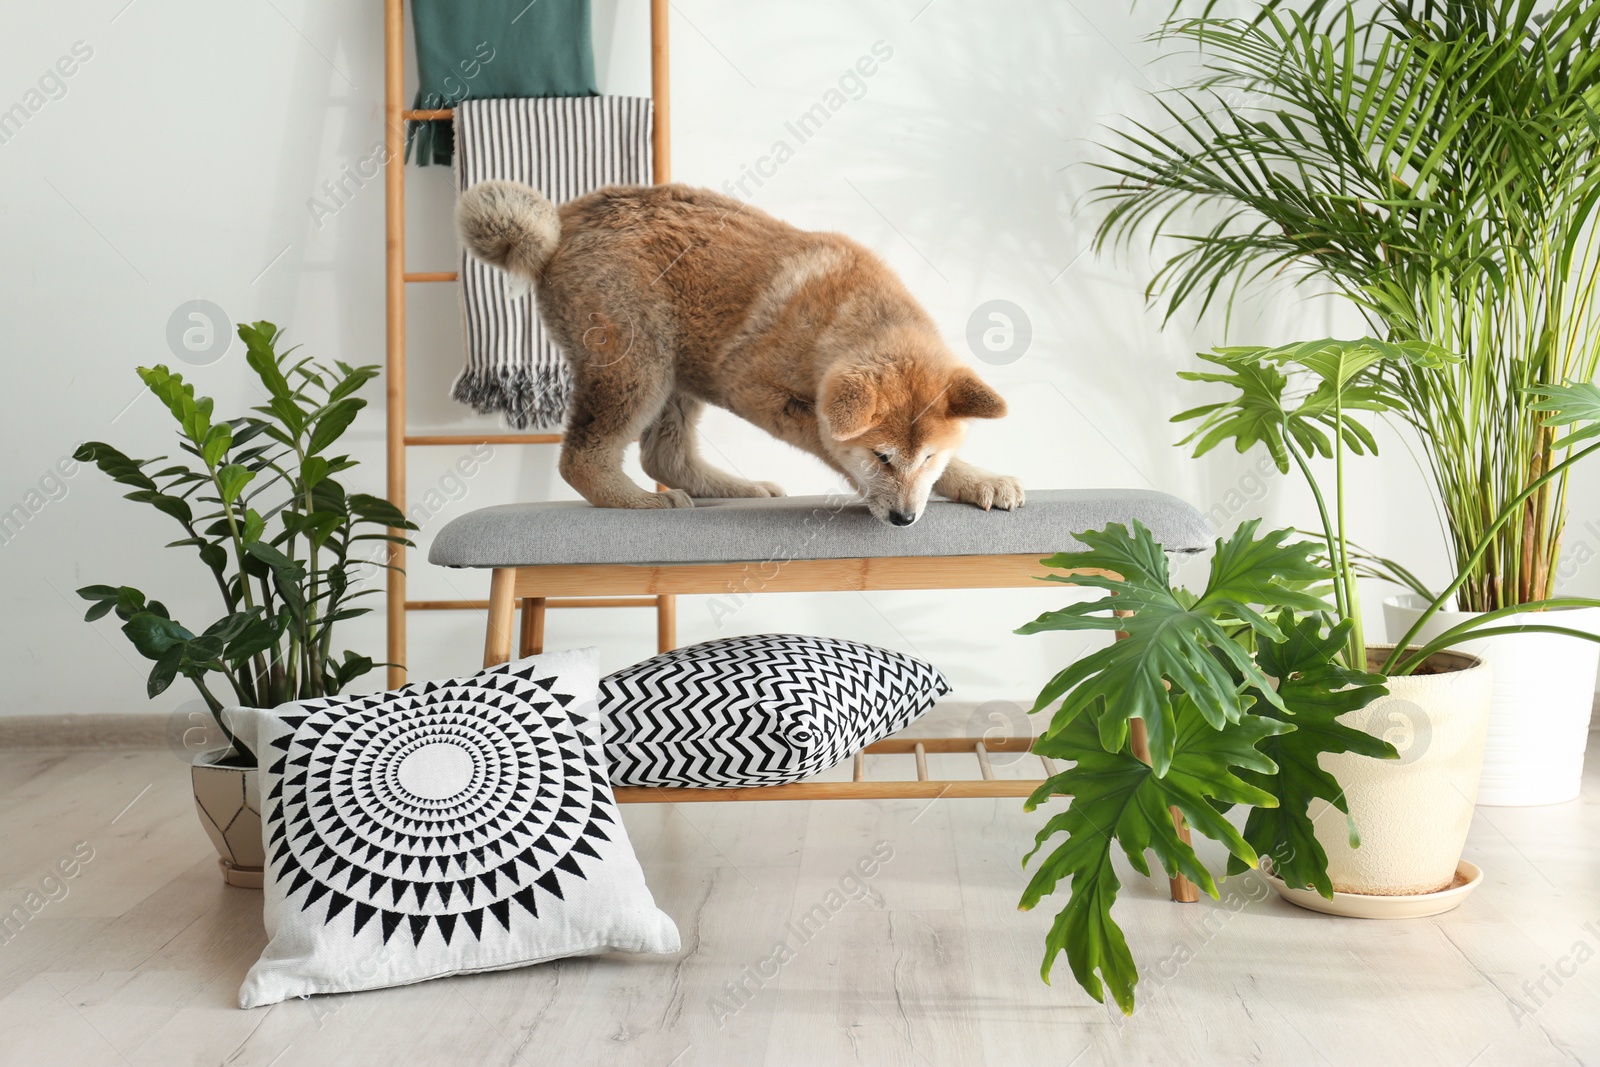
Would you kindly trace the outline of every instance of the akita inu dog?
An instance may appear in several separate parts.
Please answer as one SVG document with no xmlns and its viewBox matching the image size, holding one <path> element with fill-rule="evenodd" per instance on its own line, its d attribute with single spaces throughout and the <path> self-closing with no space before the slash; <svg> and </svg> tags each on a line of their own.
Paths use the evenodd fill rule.
<svg viewBox="0 0 1600 1067">
<path fill-rule="evenodd" d="M 874 517 L 900 527 L 919 519 L 931 491 L 984 508 L 1012 509 L 1025 503 L 1019 481 L 977 469 L 954 457 L 967 419 L 1003 417 L 1006 404 L 945 346 L 932 321 L 889 268 L 868 250 L 839 234 L 803 232 L 733 198 L 682 185 L 608 187 L 556 207 L 540 193 L 516 182 L 492 181 L 475 185 L 460 197 L 456 223 L 473 255 L 534 285 L 543 322 L 572 363 L 575 384 L 558 468 L 566 481 L 596 507 L 691 508 L 694 498 L 780 496 L 780 487 L 735 476 L 705 463 L 697 446 L 695 423 L 705 403 L 724 408 L 827 463 L 858 487 Z M 669 490 L 649 493 L 622 473 L 623 449 L 638 437 L 643 470 Z"/>
</svg>

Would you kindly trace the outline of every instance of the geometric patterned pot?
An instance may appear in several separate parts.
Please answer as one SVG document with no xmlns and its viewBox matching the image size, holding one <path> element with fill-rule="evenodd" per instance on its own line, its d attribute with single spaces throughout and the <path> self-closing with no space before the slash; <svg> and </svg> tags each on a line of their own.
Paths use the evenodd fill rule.
<svg viewBox="0 0 1600 1067">
<path fill-rule="evenodd" d="M 264 857 L 257 769 L 215 765 L 230 749 L 220 748 L 197 754 L 191 766 L 192 785 L 200 822 L 216 848 L 225 883 L 236 887 L 262 889 Z"/>
</svg>

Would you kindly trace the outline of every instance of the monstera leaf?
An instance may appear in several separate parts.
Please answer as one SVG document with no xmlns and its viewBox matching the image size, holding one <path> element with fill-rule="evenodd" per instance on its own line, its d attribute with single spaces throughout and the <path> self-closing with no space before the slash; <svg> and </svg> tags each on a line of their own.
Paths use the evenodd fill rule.
<svg viewBox="0 0 1600 1067">
<path fill-rule="evenodd" d="M 1297 621 L 1287 613 L 1279 621 L 1286 637 L 1280 642 L 1263 642 L 1256 659 L 1263 672 L 1276 679 L 1282 708 L 1262 702 L 1257 705 L 1262 715 L 1292 724 L 1292 729 L 1269 738 L 1259 747 L 1277 766 L 1276 772 L 1241 771 L 1240 778 L 1277 798 L 1277 806 L 1253 809 L 1247 817 L 1244 836 L 1257 853 L 1270 858 L 1275 873 L 1293 888 L 1315 888 L 1325 898 L 1332 899 L 1333 889 L 1327 874 L 1327 856 L 1315 836 L 1310 807 L 1320 799 L 1348 816 L 1348 805 L 1338 781 L 1318 764 L 1320 754 L 1352 752 L 1378 758 L 1397 758 L 1396 748 L 1379 738 L 1337 722 L 1338 716 L 1362 708 L 1388 692 L 1383 676 L 1350 670 L 1336 662 L 1352 624 L 1345 620 L 1330 630 L 1312 616 Z M 1229 864 L 1229 874 L 1241 873 L 1250 865 L 1235 853 Z"/>
<path fill-rule="evenodd" d="M 1107 986 L 1122 1012 L 1132 1014 L 1137 971 L 1123 935 L 1110 913 L 1120 886 L 1112 865 L 1113 843 L 1119 845 L 1137 872 L 1150 874 L 1146 851 L 1153 851 L 1168 876 L 1185 875 L 1213 897 L 1219 896 L 1215 880 L 1191 847 L 1178 834 L 1168 807 L 1177 806 L 1193 829 L 1224 844 L 1243 865 L 1254 866 L 1257 855 L 1243 835 L 1220 814 L 1216 804 L 1274 805 L 1275 797 L 1245 780 L 1235 769 L 1271 776 L 1278 768 L 1258 744 L 1294 727 L 1280 720 L 1246 713 L 1220 730 L 1214 728 L 1192 700 L 1183 695 L 1175 699 L 1175 733 L 1169 767 L 1163 776 L 1125 749 L 1107 752 L 1092 721 L 1082 716 L 1033 746 L 1038 754 L 1076 762 L 1072 768 L 1047 780 L 1027 801 L 1028 811 L 1057 794 L 1071 794 L 1068 810 L 1053 816 L 1038 834 L 1032 856 L 1058 833 L 1068 835 L 1042 862 L 1025 891 L 1019 906 L 1029 910 L 1066 878 L 1070 881 L 1070 897 L 1048 932 L 1041 974 L 1047 982 L 1056 956 L 1064 952 L 1079 984 L 1101 1003 Z"/>
<path fill-rule="evenodd" d="M 1046 580 L 1104 589 L 1108 596 L 1047 613 L 1016 631 L 1024 635 L 1051 630 L 1123 630 L 1127 637 L 1068 666 L 1044 686 L 1032 710 L 1039 711 L 1062 701 L 1045 735 L 1057 734 L 1090 709 L 1104 749 L 1115 753 L 1125 747 L 1131 718 L 1146 722 L 1155 774 L 1165 775 L 1173 759 L 1176 735 L 1175 692 L 1183 692 L 1214 730 L 1240 721 L 1248 702 L 1239 693 L 1235 674 L 1270 704 L 1280 704 L 1276 691 L 1245 649 L 1231 637 L 1228 626 L 1242 624 L 1268 640 L 1283 640 L 1283 633 L 1255 607 L 1327 610 L 1326 603 L 1298 587 L 1326 579 L 1328 572 L 1310 559 L 1320 546 L 1306 541 L 1291 541 L 1294 530 L 1278 530 L 1256 540 L 1257 519 L 1243 523 L 1231 538 L 1217 543 L 1206 588 L 1197 598 L 1171 588 L 1166 556 L 1149 530 L 1135 520 L 1132 533 L 1120 524 L 1076 535 L 1089 550 L 1058 554 L 1043 561 L 1049 567 L 1075 572 Z M 1133 614 L 1119 617 L 1106 614 L 1112 610 Z"/>
</svg>

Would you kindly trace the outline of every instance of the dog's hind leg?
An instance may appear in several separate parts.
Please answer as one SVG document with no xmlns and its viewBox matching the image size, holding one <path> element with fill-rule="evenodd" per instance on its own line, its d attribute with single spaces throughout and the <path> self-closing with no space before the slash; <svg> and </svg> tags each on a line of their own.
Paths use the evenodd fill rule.
<svg viewBox="0 0 1600 1067">
<path fill-rule="evenodd" d="M 723 471 L 705 462 L 699 452 L 695 425 L 703 408 L 702 401 L 676 391 L 669 399 L 654 422 L 641 435 L 641 462 L 646 474 L 663 484 L 686 491 L 690 496 L 699 498 L 760 497 L 783 496 L 783 489 L 772 483 L 751 481 Z"/>
<path fill-rule="evenodd" d="M 645 491 L 622 471 L 622 457 L 627 444 L 653 424 L 671 395 L 669 372 L 664 360 L 652 360 L 641 357 L 627 363 L 574 360 L 575 383 L 559 463 L 560 475 L 589 502 L 598 507 L 648 509 L 693 507 L 691 495 L 676 487 L 663 492 Z"/>
</svg>

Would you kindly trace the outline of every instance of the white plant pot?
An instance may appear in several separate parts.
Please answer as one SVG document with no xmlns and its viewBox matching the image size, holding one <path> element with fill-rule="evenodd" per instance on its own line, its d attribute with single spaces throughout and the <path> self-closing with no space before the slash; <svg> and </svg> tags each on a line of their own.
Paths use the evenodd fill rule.
<svg viewBox="0 0 1600 1067">
<path fill-rule="evenodd" d="M 262 889 L 265 860 L 257 769 L 216 765 L 230 750 L 221 747 L 196 754 L 191 765 L 192 785 L 200 821 L 217 850 L 224 880 L 231 885 L 244 888 Z"/>
<path fill-rule="evenodd" d="M 1562 803 L 1578 797 L 1600 662 L 1600 644 L 1553 634 L 1528 633 L 1461 642 L 1453 647 L 1486 660 L 1493 669 L 1494 690 L 1478 803 L 1495 806 L 1524 806 Z M 1398 642 L 1418 619 L 1427 603 L 1414 593 L 1384 600 L 1384 613 L 1389 640 Z M 1600 633 L 1600 609 L 1586 608 L 1526 615 L 1522 620 Z M 1422 644 L 1475 617 L 1477 613 L 1441 611 L 1429 619 L 1416 643 Z"/>
<path fill-rule="evenodd" d="M 1337 892 L 1385 896 L 1413 895 L 1438 892 L 1454 883 L 1473 814 L 1488 724 L 1492 684 L 1490 668 L 1477 657 L 1452 652 L 1435 655 L 1429 663 L 1452 668 L 1440 673 L 1389 678 L 1389 694 L 1358 710 L 1341 716 L 1339 721 L 1390 741 L 1401 752 L 1399 760 L 1382 760 L 1354 754 L 1322 754 L 1319 764 L 1340 782 L 1360 837 L 1360 847 L 1351 848 L 1345 816 L 1330 805 L 1315 819 L 1316 837 L 1329 856 L 1329 878 Z M 1368 655 L 1380 662 L 1387 649 L 1371 648 Z"/>
</svg>

